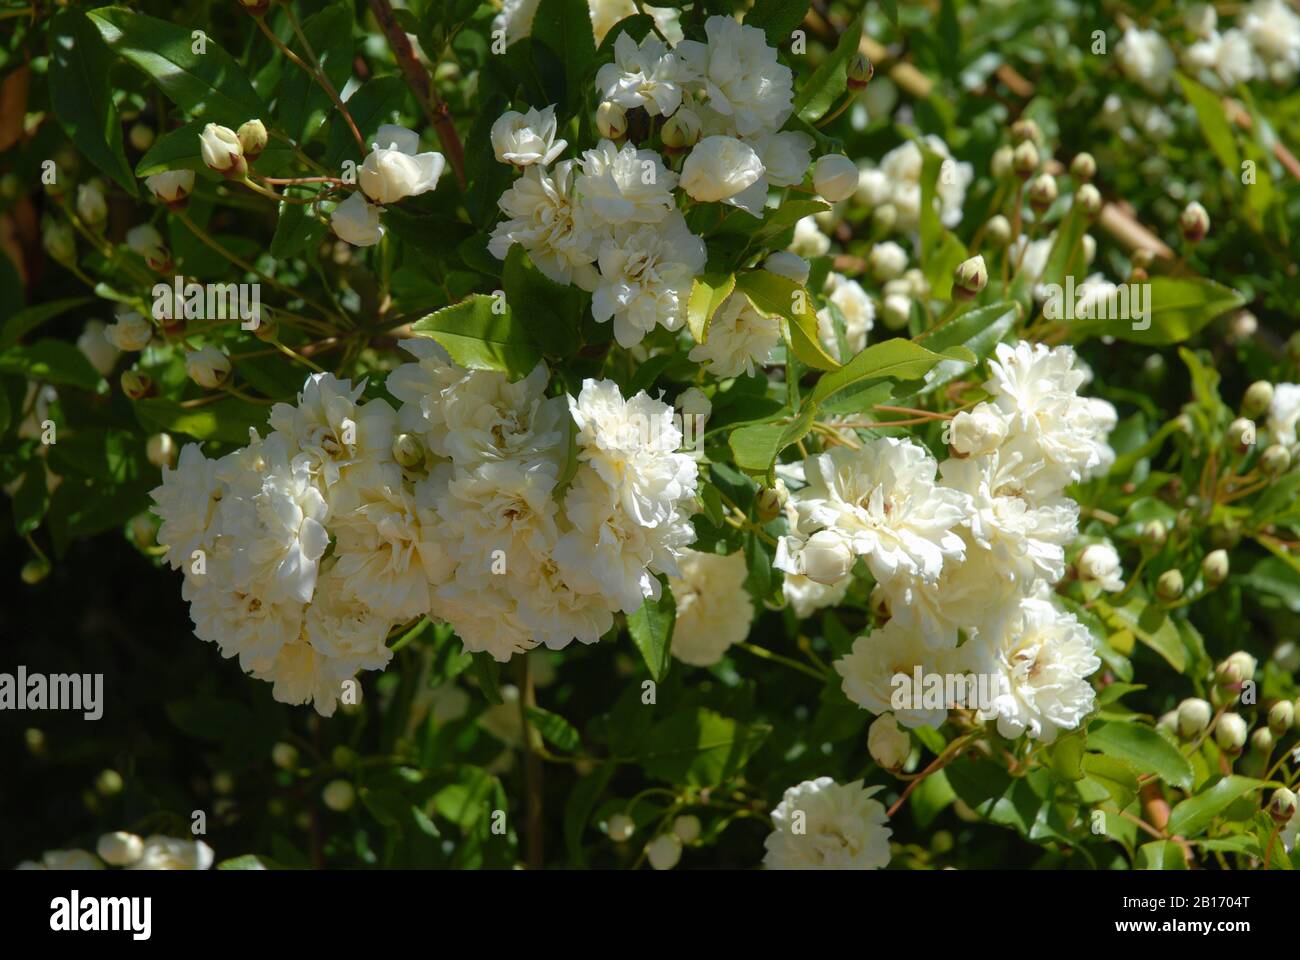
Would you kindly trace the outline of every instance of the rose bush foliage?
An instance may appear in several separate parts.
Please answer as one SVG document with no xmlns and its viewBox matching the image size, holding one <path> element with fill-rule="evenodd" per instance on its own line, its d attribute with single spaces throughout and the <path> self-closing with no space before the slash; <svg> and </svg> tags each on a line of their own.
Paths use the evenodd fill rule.
<svg viewBox="0 0 1300 960">
<path fill-rule="evenodd" d="M 175 656 L 197 665 L 202 681 L 164 690 L 165 721 L 145 711 L 74 742 L 29 726 L 25 762 L 84 773 L 77 820 L 42 823 L 20 850 L 25 867 L 582 866 L 1294 868 L 1300 521 L 1295 505 L 1300 336 L 1296 334 L 1300 15 L 1280 0 L 1256 0 L 1229 13 L 1185 2 L 1150 10 L 1067 0 L 1038 4 L 545 0 L 301 3 L 70 4 L 42 17 L 2 10 L 0 462 L 27 591 L 60 581 L 96 537 L 130 543 L 136 575 L 185 601 L 193 632 L 144 658 L 151 671 Z M 168 747 L 138 756 L 129 743 L 144 726 Z M 180 839 L 195 808 L 210 818 L 202 835 Z"/>
</svg>

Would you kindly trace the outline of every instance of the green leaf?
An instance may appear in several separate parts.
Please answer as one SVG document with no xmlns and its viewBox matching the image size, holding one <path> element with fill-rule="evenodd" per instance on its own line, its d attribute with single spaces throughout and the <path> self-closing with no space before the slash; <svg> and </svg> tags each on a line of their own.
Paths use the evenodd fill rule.
<svg viewBox="0 0 1300 960">
<path fill-rule="evenodd" d="M 628 630 L 655 682 L 662 682 L 667 675 L 670 664 L 671 643 L 676 611 L 675 602 L 670 589 L 664 584 L 659 601 L 647 598 L 641 608 L 627 617 Z"/>
<path fill-rule="evenodd" d="M 652 727 L 648 741 L 653 746 L 641 757 L 643 767 L 650 776 L 672 783 L 699 786 L 711 786 L 719 784 L 739 773 L 770 731 L 770 727 L 754 724 L 742 724 L 708 709 L 699 708 L 678 713 Z"/>
<path fill-rule="evenodd" d="M 153 430 L 184 434 L 199 440 L 211 439 L 240 444 L 247 443 L 249 426 L 265 433 L 268 406 L 246 402 L 235 397 L 228 397 L 200 407 L 186 408 L 173 401 L 163 398 L 145 398 L 134 403 L 136 414 L 141 423 Z"/>
<path fill-rule="evenodd" d="M 810 295 L 806 289 L 792 280 L 766 270 L 758 269 L 736 274 L 736 289 L 746 295 L 755 310 L 767 316 L 776 316 L 784 319 L 790 343 L 799 360 L 809 366 L 821 370 L 835 370 L 840 366 L 825 350 L 818 339 L 817 318 Z"/>
<path fill-rule="evenodd" d="M 585 304 L 582 291 L 576 287 L 557 283 L 540 272 L 533 264 L 522 247 L 516 244 L 509 249 L 502 273 L 502 284 L 514 321 L 527 331 L 530 339 L 549 355 L 567 357 L 575 353 L 580 344 L 579 328 Z"/>
<path fill-rule="evenodd" d="M 605 763 L 587 776 L 579 780 L 572 789 L 566 802 L 564 817 L 564 834 L 571 865 L 577 867 L 585 866 L 586 862 L 582 841 L 582 837 L 597 801 L 607 786 L 615 770 L 615 764 Z"/>
<path fill-rule="evenodd" d="M 109 81 L 111 57 L 98 31 L 81 10 L 62 9 L 52 17 L 47 33 L 47 41 L 50 57 L 48 77 L 50 105 L 64 130 L 81 152 L 102 171 L 133 196 L 138 195 L 138 187 L 124 153 L 121 122 L 113 103 L 113 87 Z"/>
<path fill-rule="evenodd" d="M 1240 153 L 1232 130 L 1219 95 L 1180 73 L 1175 73 L 1176 77 L 1183 90 L 1185 97 L 1194 107 L 1201 130 L 1216 158 L 1225 170 L 1234 178 L 1239 176 L 1241 169 Z"/>
<path fill-rule="evenodd" d="M 1221 777 L 1212 785 L 1178 803 L 1173 809 L 1170 816 L 1167 831 L 1171 835 L 1179 835 L 1190 838 L 1199 835 L 1212 823 L 1215 818 L 1240 797 L 1265 786 L 1265 781 L 1234 775 Z"/>
<path fill-rule="evenodd" d="M 1062 285 L 1067 275 L 1073 275 L 1072 267 L 1083 266 L 1082 237 L 1086 231 L 1090 219 L 1073 203 L 1057 230 L 1044 268 L 1039 282 L 1048 285 Z"/>
<path fill-rule="evenodd" d="M 335 3 L 308 17 L 302 24 L 302 31 L 316 56 L 316 62 L 337 91 L 343 88 L 352 72 L 352 29 L 354 14 L 350 3 Z M 307 141 L 334 108 L 330 99 L 318 82 L 301 69 L 293 68 L 284 73 L 278 93 L 276 113 L 281 129 L 297 142 Z M 298 54 L 306 60 L 308 56 L 299 44 Z M 347 126 L 340 118 L 336 118 L 339 126 Z M 361 131 L 364 137 L 374 131 Z"/>
<path fill-rule="evenodd" d="M 694 279 L 688 303 L 687 317 L 688 327 L 694 340 L 701 344 L 707 341 L 708 328 L 716 311 L 736 287 L 735 275 L 711 273 L 703 275 Z"/>
<path fill-rule="evenodd" d="M 753 6 L 746 15 L 744 21 L 746 25 L 763 29 L 769 45 L 780 48 L 790 41 L 792 31 L 801 24 L 810 6 L 809 0 L 755 0 Z"/>
<path fill-rule="evenodd" d="M 1069 323 L 1070 336 L 1077 341 L 1090 336 L 1109 336 L 1143 345 L 1164 346 L 1184 342 L 1218 317 L 1241 306 L 1245 302 L 1241 293 L 1206 278 L 1157 276 L 1147 281 L 1149 315 L 1146 319 L 1118 318 L 1077 319 Z"/>
<path fill-rule="evenodd" d="M 561 716 L 538 707 L 526 707 L 526 713 L 530 721 L 541 734 L 544 740 L 562 751 L 571 752 L 577 750 L 581 743 L 581 738 L 576 728 Z"/>
<path fill-rule="evenodd" d="M 273 870 L 288 869 L 269 858 L 252 854 L 246 854 L 222 861 L 216 865 L 216 870 Z"/>
<path fill-rule="evenodd" d="M 586 0 L 541 0 L 533 21 L 532 38 L 548 47 L 564 64 L 568 100 L 571 108 L 576 108 L 587 89 L 586 81 L 595 64 L 596 50 L 591 17 Z"/>
<path fill-rule="evenodd" d="M 728 443 L 737 466 L 750 473 L 765 474 L 770 470 L 781 451 L 807 434 L 813 421 L 815 410 L 813 404 L 806 404 L 799 417 L 791 421 L 785 420 L 740 426 L 730 432 L 728 436 Z"/>
<path fill-rule="evenodd" d="M 313 248 L 324 234 L 326 227 L 308 212 L 312 206 L 308 204 L 284 202 L 280 204 L 276 228 L 270 244 L 270 252 L 276 259 L 286 259 Z M 311 192 L 301 188 L 285 187 L 285 194 L 300 198 L 310 196 Z"/>
<path fill-rule="evenodd" d="M 541 358 L 541 353 L 506 304 L 491 295 L 475 294 L 460 303 L 444 308 L 416 322 L 412 328 L 416 333 L 430 336 L 445 348 L 455 362 L 466 369 L 503 371 L 514 381 L 531 372 Z"/>
<path fill-rule="evenodd" d="M 969 351 L 976 361 L 988 357 L 1013 328 L 1018 320 L 1020 309 L 1015 302 L 1003 301 L 972 309 L 935 328 L 921 334 L 916 341 L 931 351 L 943 353 L 959 347 Z M 972 369 L 972 362 L 959 359 L 947 359 L 941 361 L 925 374 L 923 393 L 931 393 Z"/>
<path fill-rule="evenodd" d="M 1089 730 L 1088 747 L 1112 758 L 1127 763 L 1141 773 L 1154 773 L 1167 782 L 1185 789 L 1190 789 L 1193 781 L 1193 771 L 1187 759 L 1168 741 L 1153 729 L 1133 723 L 1107 723 Z"/>
<path fill-rule="evenodd" d="M 1143 870 L 1188 870 L 1185 854 L 1182 847 L 1175 842 L 1161 840 L 1144 844 L 1137 851 L 1134 862 L 1135 869 Z"/>
<path fill-rule="evenodd" d="M 1099 598 L 1094 605 L 1099 615 L 1115 631 L 1126 629 L 1131 631 L 1139 640 L 1159 654 L 1179 673 L 1184 673 L 1187 665 L 1187 652 L 1181 636 L 1168 613 L 1158 606 L 1151 604 L 1135 596 L 1121 607 L 1115 608 Z"/>
<path fill-rule="evenodd" d="M 481 691 L 491 705 L 500 705 L 505 702 L 500 689 L 500 663 L 485 651 L 473 652 L 471 672 L 477 681 Z"/>
<path fill-rule="evenodd" d="M 1111 797 L 1118 808 L 1124 809 L 1136 799 L 1139 789 L 1139 785 L 1136 774 L 1127 763 L 1101 754 L 1085 753 L 1080 762 L 1085 775 L 1084 783 L 1091 782 Z"/>
<path fill-rule="evenodd" d="M 205 40 L 204 53 L 196 53 L 190 29 L 118 7 L 103 7 L 90 12 L 89 16 L 110 48 L 150 76 L 169 99 L 189 114 L 235 128 L 247 120 L 264 116 L 265 108 L 239 64 L 209 37 Z"/>
<path fill-rule="evenodd" d="M 9 316 L 0 332 L 0 350 L 14 345 L 25 335 L 42 324 L 70 310 L 92 302 L 90 297 L 74 297 L 51 301 L 19 310 Z"/>
<path fill-rule="evenodd" d="M 800 88 L 794 102 L 794 111 L 801 118 L 811 124 L 828 112 L 847 86 L 847 65 L 858 49 L 862 32 L 862 17 L 860 14 L 841 34 L 835 49 Z"/>
<path fill-rule="evenodd" d="M 16 532 L 21 536 L 25 536 L 37 528 L 48 510 L 50 499 L 46 481 L 46 469 L 44 460 L 38 457 L 33 457 L 24 472 L 22 482 L 12 498 L 12 507 Z"/>
<path fill-rule="evenodd" d="M 0 353 L 0 373 L 21 375 L 29 379 L 61 386 L 68 386 L 93 391 L 99 390 L 104 384 L 104 380 L 81 352 L 72 343 L 51 339 L 41 339 L 29 345 L 18 345 L 12 346 Z"/>
<path fill-rule="evenodd" d="M 904 338 L 894 338 L 868 346 L 841 368 L 825 374 L 818 380 L 808 401 L 809 405 L 821 403 L 845 388 L 864 381 L 885 379 L 900 380 L 911 380 L 923 377 L 946 357 Z"/>
</svg>

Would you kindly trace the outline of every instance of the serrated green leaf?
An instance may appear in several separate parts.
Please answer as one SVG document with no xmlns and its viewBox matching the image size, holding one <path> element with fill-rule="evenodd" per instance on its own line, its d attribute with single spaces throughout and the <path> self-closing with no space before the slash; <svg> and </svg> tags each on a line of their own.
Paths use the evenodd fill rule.
<svg viewBox="0 0 1300 960">
<path fill-rule="evenodd" d="M 512 380 L 521 378 L 532 371 L 541 358 L 541 353 L 508 305 L 491 296 L 475 294 L 464 301 L 442 309 L 416 322 L 412 328 L 414 332 L 431 337 L 443 346 L 456 363 L 468 369 L 505 371 Z"/>
</svg>

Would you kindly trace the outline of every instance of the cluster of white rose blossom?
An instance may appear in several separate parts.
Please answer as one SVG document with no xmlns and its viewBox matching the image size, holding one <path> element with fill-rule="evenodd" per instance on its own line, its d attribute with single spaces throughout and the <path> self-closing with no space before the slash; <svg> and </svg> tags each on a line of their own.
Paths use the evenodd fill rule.
<svg viewBox="0 0 1300 960">
<path fill-rule="evenodd" d="M 1078 507 L 1063 494 L 1067 486 L 1108 470 L 1115 457 L 1105 439 L 1117 420 L 1110 403 L 1078 395 L 1088 376 L 1071 348 L 1022 343 L 998 346 L 985 389 L 990 399 L 952 418 L 947 435 L 953 455 L 939 465 L 924 448 L 907 439 L 879 438 L 857 450 L 839 446 L 782 470 L 786 482 L 801 484 L 785 506 L 792 533 L 779 541 L 775 565 L 797 580 L 792 601 L 800 614 L 841 598 L 859 558 L 875 580 L 873 604 L 889 615 L 883 626 L 854 642 L 851 653 L 835 663 L 847 696 L 876 715 L 894 710 L 902 726 L 940 725 L 948 709 L 919 701 L 904 710 L 891 707 L 894 675 L 970 674 L 996 677 L 995 702 L 981 705 L 980 720 L 996 719 L 1001 734 L 1051 741 L 1058 731 L 1076 727 L 1093 706 L 1093 691 L 1086 678 L 1100 666 L 1087 629 L 1051 603 L 1051 588 L 1066 572 L 1066 547 L 1076 538 Z M 1100 544 L 1086 552 L 1085 577 L 1103 590 L 1122 587 L 1114 549 Z M 808 581 L 820 585 L 821 595 L 809 595 Z"/>
<path fill-rule="evenodd" d="M 907 233 L 916 231 L 920 224 L 924 157 L 920 143 L 909 140 L 884 155 L 877 166 L 863 165 L 854 195 L 858 201 L 872 211 L 885 207 L 893 208 L 892 219 L 898 230 Z M 955 161 L 943 139 L 928 134 L 924 139 L 925 148 L 943 158 L 940 174 L 935 185 L 935 204 L 943 225 L 952 229 L 961 222 L 966 191 L 973 180 L 973 169 L 970 163 Z"/>
<path fill-rule="evenodd" d="M 864 787 L 861 781 L 841 786 L 827 776 L 801 783 L 785 791 L 782 801 L 772 813 L 774 829 L 765 840 L 764 866 L 770 869 L 835 869 L 866 870 L 883 868 L 890 859 L 889 839 L 891 835 L 884 806 L 872 798 L 882 787 Z"/>
<path fill-rule="evenodd" d="M 1220 32 L 1216 8 L 1209 4 L 1197 4 L 1186 10 L 1182 26 L 1192 39 L 1179 45 L 1176 51 L 1158 30 L 1127 26 L 1115 50 L 1123 74 L 1152 94 L 1161 95 L 1169 88 L 1178 63 L 1199 79 L 1221 90 L 1259 79 L 1281 85 L 1292 81 L 1300 71 L 1300 16 L 1283 0 L 1255 0 L 1239 11 L 1236 25 Z"/>
<path fill-rule="evenodd" d="M 707 42 L 682 40 L 672 47 L 652 33 L 639 43 L 623 32 L 614 43 L 614 60 L 599 69 L 595 84 L 602 99 L 595 122 L 602 139 L 576 159 L 560 160 L 569 143 L 558 136 L 554 106 L 502 114 L 490 134 L 496 157 L 520 171 L 520 177 L 497 201 L 505 217 L 493 231 L 488 249 L 501 260 L 518 243 L 547 278 L 592 292 L 592 316 L 599 322 L 611 322 L 617 343 L 630 349 L 658 327 L 675 332 L 684 326 L 692 282 L 703 270 L 707 256 L 704 241 L 690 231 L 679 204 L 683 197 L 699 203 L 724 203 L 761 217 L 770 188 L 801 184 L 812 163 L 813 137 L 782 128 L 793 112 L 793 76 L 759 29 L 716 15 L 705 23 Z M 719 309 L 706 338 L 690 354 L 720 378 L 751 372 L 766 359 L 780 336 L 779 321 L 755 312 L 739 294 Z M 856 184 L 856 170 L 846 157 L 821 157 L 812 172 L 815 188 L 832 202 L 847 197 Z M 671 160 L 626 138 L 632 111 L 656 124 Z"/>
<path fill-rule="evenodd" d="M 53 850 L 44 852 L 39 861 L 22 861 L 16 869 L 23 870 L 101 870 L 109 866 L 133 870 L 206 870 L 212 866 L 215 858 L 213 849 L 201 840 L 188 840 L 153 834 L 145 839 L 131 832 L 118 831 L 102 835 L 97 842 L 96 854 L 83 849 Z"/>
<path fill-rule="evenodd" d="M 500 661 L 541 644 L 557 649 L 576 639 L 592 644 L 612 628 L 614 611 L 632 613 L 660 593 L 659 573 L 677 576 L 677 560 L 695 536 L 688 518 L 696 491 L 697 463 L 685 453 L 671 407 L 642 393 L 626 401 L 614 382 L 587 380 L 577 398 L 546 397 L 546 367 L 513 384 L 504 373 L 462 370 L 433 340 L 409 340 L 401 345 L 417 359 L 390 372 L 386 387 L 399 406 L 377 399 L 361 402 L 362 387 L 324 373 L 310 376 L 295 405 L 275 404 L 268 434 L 214 461 L 189 444 L 153 495 L 166 562 L 181 571 L 196 633 L 258 678 L 274 682 L 274 697 L 287 703 L 313 703 L 320 714 L 331 715 L 345 683 L 362 670 L 382 669 L 392 656 L 386 642 L 392 629 L 426 615 L 451 624 L 469 651 L 486 651 Z"/>
</svg>

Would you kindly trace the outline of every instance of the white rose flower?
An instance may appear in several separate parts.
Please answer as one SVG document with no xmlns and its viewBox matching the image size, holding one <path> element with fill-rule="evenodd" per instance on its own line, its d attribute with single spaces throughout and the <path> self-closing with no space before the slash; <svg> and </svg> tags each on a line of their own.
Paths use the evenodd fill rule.
<svg viewBox="0 0 1300 960">
<path fill-rule="evenodd" d="M 600 277 L 592 296 L 592 317 L 600 323 L 613 319 L 615 337 L 620 346 L 628 348 L 636 345 L 658 325 L 675 332 L 686 322 L 686 309 L 694 278 L 703 271 L 707 256 L 703 240 L 690 232 L 682 215 L 674 211 L 664 222 L 654 225 L 628 225 L 617 228 L 601 247 L 598 261 Z"/>
<path fill-rule="evenodd" d="M 1130 25 L 1116 46 L 1116 55 L 1122 71 L 1131 80 L 1139 84 L 1153 94 L 1160 94 L 1167 88 L 1176 64 L 1172 50 L 1162 36 L 1154 30 L 1142 30 Z"/>
<path fill-rule="evenodd" d="M 1106 542 L 1087 545 L 1077 559 L 1077 567 L 1080 579 L 1085 582 L 1094 583 L 1107 592 L 1118 592 L 1124 589 L 1124 582 L 1121 577 L 1122 571 L 1120 558 L 1112 545 Z"/>
<path fill-rule="evenodd" d="M 683 662 L 696 666 L 708 666 L 718 663 L 729 647 L 746 639 L 754 613 L 753 603 L 744 585 L 748 572 L 743 552 L 723 556 L 687 550 L 679 560 L 679 575 L 668 580 L 676 606 L 676 618 L 673 633 L 672 654 Z"/>
<path fill-rule="evenodd" d="M 954 450 L 961 456 L 977 456 L 991 453 L 1001 445 L 1008 433 L 1008 417 L 997 407 L 989 403 L 981 403 L 968 411 L 960 411 L 952 420 L 950 426 L 950 443 Z"/>
<path fill-rule="evenodd" d="M 875 306 L 860 284 L 832 271 L 826 280 L 830 291 L 828 301 L 838 309 L 844 321 L 844 338 L 848 353 L 847 357 L 840 357 L 838 337 L 836 333 L 834 315 L 829 305 L 817 311 L 819 338 L 833 358 L 843 362 L 865 349 L 868 334 L 874 325 Z"/>
<path fill-rule="evenodd" d="M 508 218 L 497 225 L 489 239 L 488 250 L 499 259 L 504 260 L 510 247 L 517 242 L 528 252 L 535 266 L 549 279 L 562 284 L 574 283 L 590 291 L 594 286 L 597 275 L 592 263 L 598 251 L 598 238 L 589 224 L 580 221 L 574 186 L 575 161 L 563 161 L 550 172 L 536 165 L 528 167 L 516 183 L 499 198 L 498 205 Z"/>
<path fill-rule="evenodd" d="M 911 749 L 910 737 L 905 731 L 901 730 L 892 714 L 884 712 L 870 726 L 868 732 L 868 749 L 873 759 L 884 769 L 894 771 L 901 769 L 909 756 Z"/>
<path fill-rule="evenodd" d="M 808 216 L 796 221 L 792 241 L 788 250 L 804 258 L 813 258 L 823 256 L 829 252 L 830 246 L 830 239 L 822 232 L 813 216 Z"/>
<path fill-rule="evenodd" d="M 1300 70 L 1300 16 L 1282 0 L 1254 0 L 1241 16 L 1240 27 L 1266 66 L 1270 78 L 1276 83 L 1286 82 Z"/>
<path fill-rule="evenodd" d="M 1297 441 L 1296 423 L 1300 418 L 1300 384 L 1276 383 L 1266 422 L 1267 427 L 1274 441 L 1288 447 L 1295 445 Z"/>
<path fill-rule="evenodd" d="M 142 856 L 128 869 L 139 870 L 207 870 L 213 865 L 215 854 L 211 847 L 201 840 L 186 840 L 157 835 L 152 835 L 144 840 Z"/>
<path fill-rule="evenodd" d="M 75 205 L 78 216 L 89 225 L 93 227 L 101 225 L 107 220 L 108 210 L 101 181 L 91 180 L 78 186 Z"/>
<path fill-rule="evenodd" d="M 141 837 L 129 832 L 118 831 L 101 835 L 97 843 L 96 853 L 109 865 L 123 867 L 138 862 L 144 853 L 144 842 Z"/>
<path fill-rule="evenodd" d="M 684 84 L 695 81 L 687 64 L 679 58 L 653 33 L 648 34 L 639 44 L 625 31 L 615 41 L 613 62 L 602 66 L 596 74 L 596 88 L 602 98 L 628 109 L 643 107 L 650 116 L 671 116 L 681 104 Z"/>
<path fill-rule="evenodd" d="M 360 247 L 376 245 L 382 238 L 386 231 L 380 220 L 380 207 L 368 202 L 364 194 L 359 190 L 353 192 L 343 201 L 335 207 L 330 219 L 331 228 L 338 237 L 351 245 Z"/>
<path fill-rule="evenodd" d="M 804 461 L 808 485 L 794 496 L 801 536 L 810 536 L 818 530 L 830 530 L 844 538 L 855 554 L 863 556 L 877 581 L 885 584 L 899 576 L 934 582 L 939 576 L 946 560 L 961 560 L 965 544 L 953 529 L 965 519 L 971 507 L 968 495 L 936 484 L 937 464 L 923 448 L 909 441 L 886 437 L 869 442 L 859 450 L 838 447 Z"/>
<path fill-rule="evenodd" d="M 811 153 L 815 143 L 812 137 L 800 131 L 783 131 L 754 138 L 750 142 L 761 160 L 769 186 L 780 187 L 801 184 L 811 162 Z"/>
<path fill-rule="evenodd" d="M 822 197 L 832 203 L 847 199 L 855 193 L 859 180 L 859 172 L 852 160 L 841 154 L 827 154 L 818 159 L 814 167 L 814 187 Z"/>
<path fill-rule="evenodd" d="M 116 315 L 114 323 L 104 328 L 103 336 L 109 344 L 121 351 L 139 351 L 144 349 L 152 339 L 154 332 L 153 323 L 136 311 L 125 311 Z"/>
<path fill-rule="evenodd" d="M 256 594 L 266 601 L 307 603 L 313 597 L 319 561 L 330 541 L 325 525 L 330 508 L 315 483 L 308 462 L 294 455 L 284 435 L 271 433 L 251 457 L 227 456 L 218 463 L 218 476 L 231 475 L 234 489 L 222 501 L 222 534 L 232 542 L 231 568 L 238 583 L 256 586 Z"/>
<path fill-rule="evenodd" d="M 77 347 L 97 371 L 105 376 L 112 371 L 120 355 L 118 347 L 107 339 L 106 327 L 100 320 L 89 320 L 77 340 Z"/>
<path fill-rule="evenodd" d="M 233 177 L 240 177 L 246 172 L 247 166 L 240 141 L 236 132 L 226 127 L 213 123 L 208 123 L 199 135 L 201 156 L 205 165 L 223 175 Z"/>
<path fill-rule="evenodd" d="M 185 368 L 188 376 L 197 384 L 208 389 L 214 389 L 220 386 L 230 374 L 231 366 L 229 358 L 218 348 L 212 345 L 206 345 L 196 350 L 188 352 L 185 357 Z"/>
<path fill-rule="evenodd" d="M 852 581 L 851 577 L 847 576 L 833 584 L 822 584 L 806 576 L 786 572 L 783 578 L 783 594 L 798 619 L 806 619 L 818 610 L 837 605 L 842 602 Z"/>
<path fill-rule="evenodd" d="M 684 41 L 674 50 L 677 56 L 685 61 L 692 72 L 702 78 L 708 105 L 712 111 L 724 118 L 732 134 L 748 137 L 778 131 L 793 111 L 793 72 L 777 60 L 777 51 L 767 44 L 764 32 L 758 28 L 742 24 L 728 16 L 712 16 L 704 23 L 708 42 Z"/>
<path fill-rule="evenodd" d="M 864 788 L 861 780 L 841 786 L 828 777 L 820 777 L 788 789 L 772 815 L 774 830 L 765 840 L 764 866 L 770 869 L 848 869 L 867 870 L 884 868 L 890 859 L 889 839 L 891 835 L 884 806 L 872 798 L 882 787 Z"/>
<path fill-rule="evenodd" d="M 419 135 L 415 132 L 396 125 L 386 124 L 379 127 L 372 145 L 372 149 L 363 162 L 358 172 L 358 184 L 370 200 L 380 204 L 395 203 L 407 197 L 419 195 L 435 189 L 445 167 L 445 156 L 436 152 L 419 153 Z"/>
<path fill-rule="evenodd" d="M 774 316 L 767 316 L 755 310 L 743 294 L 733 293 L 719 307 L 708 327 L 706 342 L 693 347 L 688 359 L 708 365 L 709 372 L 719 379 L 738 376 L 743 373 L 750 376 L 770 361 L 772 352 L 781 339 L 780 320 Z"/>
<path fill-rule="evenodd" d="M 873 277 L 878 281 L 883 282 L 892 280 L 902 275 L 907 268 L 908 256 L 905 250 L 897 243 L 893 241 L 884 241 L 873 246 L 868 258 Z"/>
<path fill-rule="evenodd" d="M 755 217 L 760 216 L 767 197 L 768 186 L 763 163 L 751 145 L 735 138 L 723 136 L 709 136 L 700 141 L 686 159 L 682 167 L 681 186 L 693 199 L 704 202 L 724 202 L 745 210 Z"/>
<path fill-rule="evenodd" d="M 1051 347 L 1022 341 L 1014 346 L 1000 343 L 996 349 L 997 359 L 988 363 L 993 377 L 984 385 L 994 404 L 1009 418 L 1007 447 L 1022 457 L 1025 487 L 1034 496 L 1049 496 L 1107 466 L 1114 456 L 1104 438 L 1114 425 L 1115 410 L 1109 403 L 1078 396 L 1077 389 L 1086 382 L 1086 373 L 1077 366 L 1077 356 L 1070 346 Z"/>
<path fill-rule="evenodd" d="M 1025 734 L 1031 739 L 1050 743 L 1059 732 L 1075 729 L 1094 708 L 1095 692 L 1086 679 L 1102 666 L 1095 652 L 1091 633 L 1071 614 L 1061 613 L 1047 600 L 1031 598 L 1020 601 L 1019 615 L 1002 634 L 983 638 L 972 646 L 971 656 L 975 670 L 998 673 L 1000 691 L 991 709 L 976 714 L 981 721 L 997 719 L 998 733 L 1010 739 Z"/>
<path fill-rule="evenodd" d="M 882 170 L 872 167 L 864 167 L 859 170 L 857 187 L 854 196 L 856 200 L 871 209 L 875 208 L 889 202 L 892 195 L 892 182 L 889 176 Z"/>
<path fill-rule="evenodd" d="M 195 176 L 194 170 L 174 170 L 152 175 L 145 178 L 145 183 L 155 197 L 170 205 L 180 205 L 193 191 Z"/>
<path fill-rule="evenodd" d="M 168 548 L 163 559 L 174 569 L 181 569 L 191 564 L 193 551 L 210 549 L 221 529 L 214 525 L 217 506 L 223 496 L 221 484 L 216 475 L 216 462 L 204 456 L 198 444 L 190 443 L 181 448 L 176 469 L 162 468 L 163 483 L 150 492 L 154 502 L 153 513 L 162 520 L 157 535 L 157 543 Z"/>
<path fill-rule="evenodd" d="M 788 536 L 782 537 L 778 542 L 774 566 L 789 574 L 806 577 L 816 583 L 827 586 L 843 583 L 848 578 L 854 563 L 855 556 L 849 543 L 836 531 L 822 529 L 806 539 Z"/>
<path fill-rule="evenodd" d="M 946 460 L 941 467 L 943 484 L 967 495 L 969 502 L 965 525 L 970 529 L 970 538 L 985 550 L 978 557 L 986 572 L 1014 582 L 1023 588 L 1041 578 L 1055 583 L 1065 573 L 1064 548 L 1077 534 L 1077 504 L 1063 497 L 1026 499 L 1022 490 L 1019 458 L 996 451 L 986 456 Z"/>
<path fill-rule="evenodd" d="M 809 262 L 802 257 L 788 251 L 778 251 L 769 255 L 763 263 L 763 269 L 793 281 L 801 286 L 806 285 L 811 269 Z"/>
<path fill-rule="evenodd" d="M 103 870 L 105 865 L 93 854 L 80 848 L 70 850 L 54 850 L 43 852 L 41 862 L 29 861 L 22 861 L 16 869 L 21 870 L 54 870 L 58 871 L 81 870 Z"/>
<path fill-rule="evenodd" d="M 620 148 L 610 140 L 602 140 L 596 148 L 583 153 L 581 172 L 576 181 L 576 188 L 583 211 L 597 227 L 611 227 L 626 223 L 659 223 L 677 208 L 672 193 L 678 181 L 677 174 L 667 168 L 658 154 L 651 150 L 639 149 L 630 142 Z"/>
<path fill-rule="evenodd" d="M 531 109 L 524 114 L 514 111 L 506 111 L 492 126 L 490 136 L 496 158 L 499 162 L 508 163 L 520 168 L 535 164 L 547 166 L 555 160 L 567 146 L 567 141 L 556 139 L 558 127 L 553 104 L 541 110 Z"/>
<path fill-rule="evenodd" d="M 854 642 L 849 653 L 833 662 L 833 667 L 842 678 L 843 693 L 852 701 L 873 714 L 881 715 L 892 711 L 898 723 L 905 727 L 931 726 L 937 728 L 948 718 L 947 705 L 931 703 L 924 696 L 926 688 L 924 680 L 918 690 L 915 681 L 916 670 L 920 670 L 921 678 L 948 672 L 948 652 L 929 647 L 917 632 L 893 617 L 868 636 L 860 636 Z"/>
<path fill-rule="evenodd" d="M 345 477 L 332 491 L 330 531 L 335 534 L 336 573 L 352 595 L 367 602 L 378 615 L 400 622 L 430 611 L 432 605 L 431 588 L 450 574 L 440 534 L 441 523 L 432 508 L 418 505 L 414 494 L 403 484 L 395 464 L 386 464 Z"/>
<path fill-rule="evenodd" d="M 159 233 L 151 224 L 140 224 L 126 231 L 125 241 L 129 249 L 141 256 L 152 269 L 163 271 L 170 263 L 170 254 Z"/>
</svg>

